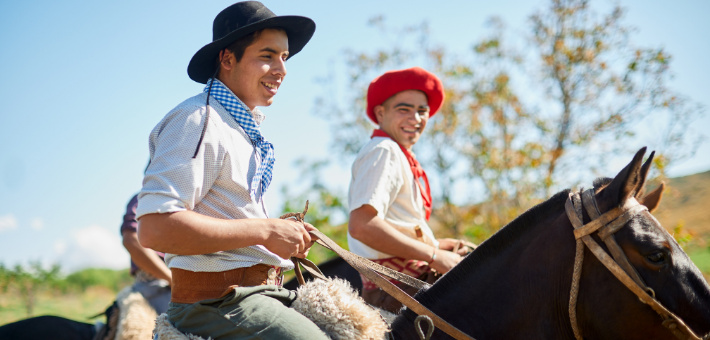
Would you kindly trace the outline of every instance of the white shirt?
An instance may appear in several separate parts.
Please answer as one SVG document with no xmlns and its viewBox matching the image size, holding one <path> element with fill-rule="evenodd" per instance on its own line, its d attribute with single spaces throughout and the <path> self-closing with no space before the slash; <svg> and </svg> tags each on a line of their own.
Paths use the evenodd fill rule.
<svg viewBox="0 0 710 340">
<path fill-rule="evenodd" d="M 255 149 L 246 133 L 214 97 L 210 98 L 209 122 L 197 156 L 192 159 L 205 122 L 206 94 L 202 93 L 186 100 L 167 114 L 152 131 L 149 138 L 150 163 L 146 171 L 137 209 L 137 218 L 149 213 L 165 213 L 189 210 L 208 216 L 224 219 L 269 218 L 260 190 L 253 201 L 249 193 L 249 186 L 260 161 L 260 153 Z M 200 272 L 216 272 L 262 264 L 280 266 L 287 270 L 293 269 L 293 262 L 281 258 L 261 245 L 201 255 L 179 255 L 166 253 L 165 260 L 168 267 Z M 258 125 L 266 117 L 256 108 L 251 113 Z"/>
<path fill-rule="evenodd" d="M 424 233 L 438 245 L 426 220 L 423 201 L 409 164 L 399 145 L 390 138 L 382 137 L 374 137 L 359 152 L 352 166 L 352 174 L 348 199 L 350 212 L 366 204 L 370 205 L 377 210 L 377 216 L 389 223 L 400 227 L 413 229 L 418 225 Z M 353 238 L 348 231 L 348 244 L 351 252 L 369 259 L 377 259 L 393 257 L 392 255 L 378 251 Z"/>
</svg>

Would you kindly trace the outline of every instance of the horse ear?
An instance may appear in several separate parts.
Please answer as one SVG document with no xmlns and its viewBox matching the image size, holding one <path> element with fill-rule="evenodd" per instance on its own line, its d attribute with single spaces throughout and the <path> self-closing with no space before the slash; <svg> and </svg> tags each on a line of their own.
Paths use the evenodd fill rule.
<svg viewBox="0 0 710 340">
<path fill-rule="evenodd" d="M 640 182 L 637 187 L 635 197 L 636 199 L 640 199 L 643 195 L 645 191 L 645 182 L 653 160 L 656 151 L 652 151 L 647 160 L 642 166 L 640 170 L 639 175 Z"/>
<path fill-rule="evenodd" d="M 665 184 L 666 183 L 662 182 L 657 188 L 641 199 L 639 201 L 640 203 L 648 208 L 649 212 L 653 212 L 659 207 L 665 188 Z"/>
<path fill-rule="evenodd" d="M 609 185 L 607 189 L 611 196 L 614 205 L 620 205 L 635 194 L 639 184 L 643 182 L 640 178 L 640 171 L 642 166 L 643 156 L 646 150 L 646 147 L 642 147 L 635 155 L 631 162 L 623 169 L 619 172 Z"/>
</svg>

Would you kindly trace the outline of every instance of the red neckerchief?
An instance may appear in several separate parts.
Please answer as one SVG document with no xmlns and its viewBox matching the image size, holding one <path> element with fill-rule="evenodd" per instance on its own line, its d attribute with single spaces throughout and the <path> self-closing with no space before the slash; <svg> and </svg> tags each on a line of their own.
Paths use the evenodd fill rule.
<svg viewBox="0 0 710 340">
<path fill-rule="evenodd" d="M 432 209 L 432 202 L 430 188 L 427 176 L 424 170 L 414 156 L 412 152 L 403 147 L 401 144 L 397 143 L 406 157 L 409 164 L 415 180 L 420 190 L 424 205 L 427 220 L 429 220 Z M 387 133 L 380 129 L 375 129 L 372 134 L 371 138 L 378 137 L 384 137 L 392 139 L 394 141 Z M 426 188 L 421 184 L 420 177 L 424 181 Z"/>
</svg>

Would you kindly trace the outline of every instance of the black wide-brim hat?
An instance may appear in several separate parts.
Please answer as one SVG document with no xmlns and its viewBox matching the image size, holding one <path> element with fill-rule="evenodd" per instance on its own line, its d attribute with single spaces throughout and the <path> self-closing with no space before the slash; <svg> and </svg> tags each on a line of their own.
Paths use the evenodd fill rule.
<svg viewBox="0 0 710 340">
<path fill-rule="evenodd" d="M 284 30 L 288 36 L 289 52 L 289 59 L 299 52 L 308 43 L 315 31 L 315 23 L 310 18 L 299 16 L 277 16 L 259 1 L 246 1 L 233 4 L 219 13 L 213 23 L 213 41 L 200 49 L 192 58 L 188 66 L 188 75 L 192 80 L 204 84 L 214 75 L 216 68 L 216 59 L 220 52 L 240 38 L 251 33 L 268 28 L 279 28 Z"/>
</svg>

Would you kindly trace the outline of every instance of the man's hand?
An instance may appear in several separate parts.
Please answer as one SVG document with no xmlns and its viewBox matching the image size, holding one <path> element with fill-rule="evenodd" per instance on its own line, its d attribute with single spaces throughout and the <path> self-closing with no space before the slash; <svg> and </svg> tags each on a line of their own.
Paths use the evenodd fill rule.
<svg viewBox="0 0 710 340">
<path fill-rule="evenodd" d="M 462 260 L 462 256 L 452 252 L 440 249 L 436 249 L 436 258 L 433 263 L 430 263 L 429 266 L 434 269 L 438 272 L 442 274 L 446 273 Z"/>
<path fill-rule="evenodd" d="M 309 234 L 307 235 L 309 235 L 311 239 L 310 243 L 306 244 L 306 246 L 305 251 L 294 255 L 292 255 L 298 258 L 306 258 L 308 254 L 309 250 L 312 246 L 319 238 L 316 236 Z M 304 222 L 304 226 L 307 232 L 311 231 L 312 230 L 317 230 L 315 227 L 308 223 Z"/>
<path fill-rule="evenodd" d="M 292 256 L 300 258 L 306 258 L 308 251 L 315 241 L 307 231 L 316 229 L 308 223 L 297 222 L 292 219 L 268 219 L 269 225 L 271 226 L 267 240 L 263 245 L 269 250 L 282 258 L 287 259 Z"/>
<path fill-rule="evenodd" d="M 450 251 L 453 251 L 457 244 L 459 244 L 461 241 L 457 239 L 445 238 L 443 239 L 438 239 L 439 243 L 439 249 Z M 458 249 L 457 254 L 462 255 L 462 256 L 467 254 L 471 252 L 473 250 L 468 247 L 462 244 L 461 244 Z"/>
</svg>

